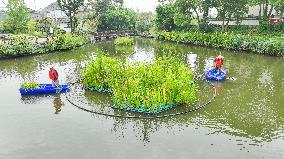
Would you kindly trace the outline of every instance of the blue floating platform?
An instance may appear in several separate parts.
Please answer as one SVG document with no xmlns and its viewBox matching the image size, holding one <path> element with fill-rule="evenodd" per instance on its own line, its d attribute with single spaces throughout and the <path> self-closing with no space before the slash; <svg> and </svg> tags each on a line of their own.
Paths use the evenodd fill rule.
<svg viewBox="0 0 284 159">
<path fill-rule="evenodd" d="M 227 74 L 227 70 L 223 68 L 222 67 L 221 71 L 218 71 L 214 68 L 209 70 L 205 73 L 205 76 L 206 80 L 210 80 L 219 81 L 225 80 Z"/>
<path fill-rule="evenodd" d="M 69 90 L 69 85 L 67 84 L 60 85 L 59 87 L 55 87 L 51 84 L 41 84 L 40 83 L 39 88 L 31 89 L 26 89 L 20 88 L 19 90 L 22 96 L 23 95 L 30 95 L 45 94 L 62 93 L 67 92 L 65 91 Z"/>
</svg>

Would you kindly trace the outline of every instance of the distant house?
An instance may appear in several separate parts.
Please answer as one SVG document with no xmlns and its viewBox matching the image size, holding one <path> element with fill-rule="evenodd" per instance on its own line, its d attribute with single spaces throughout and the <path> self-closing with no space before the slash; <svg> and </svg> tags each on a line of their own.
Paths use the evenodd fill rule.
<svg viewBox="0 0 284 159">
<path fill-rule="evenodd" d="M 62 11 L 57 3 L 58 2 L 54 2 L 49 5 L 41 10 L 40 11 L 42 18 L 46 18 L 45 17 L 50 19 L 57 23 L 58 25 L 57 27 L 66 31 L 67 32 L 71 32 L 70 20 L 64 12 Z M 83 6 L 80 10 L 79 8 L 79 13 L 78 13 L 80 18 L 84 17 L 83 16 L 84 11 Z"/>
<path fill-rule="evenodd" d="M 66 31 L 67 32 L 71 32 L 71 29 L 69 19 L 64 12 L 60 10 L 60 8 L 57 3 L 58 2 L 54 2 L 49 5 L 41 10 L 40 11 L 43 19 L 44 18 L 48 18 L 53 21 L 57 23 L 58 25 L 57 27 Z"/>
<path fill-rule="evenodd" d="M 33 19 L 38 20 L 42 18 L 43 16 L 43 14 L 39 11 L 34 10 L 30 9 L 29 10 L 30 14 Z"/>
<path fill-rule="evenodd" d="M 249 7 L 248 13 L 245 16 L 240 25 L 255 25 L 255 26 L 259 25 L 259 10 L 260 12 L 259 6 L 251 6 L 253 7 Z M 280 15 L 279 17 L 274 9 L 272 12 L 273 17 L 270 18 L 269 22 L 274 24 L 278 22 L 280 22 Z M 222 25 L 222 21 L 220 19 L 216 18 L 211 18 L 209 22 L 212 24 Z M 228 25 L 237 25 L 237 22 L 235 18 L 231 18 Z M 271 5 L 270 7 L 269 5 L 268 10 L 270 10 Z"/>
</svg>

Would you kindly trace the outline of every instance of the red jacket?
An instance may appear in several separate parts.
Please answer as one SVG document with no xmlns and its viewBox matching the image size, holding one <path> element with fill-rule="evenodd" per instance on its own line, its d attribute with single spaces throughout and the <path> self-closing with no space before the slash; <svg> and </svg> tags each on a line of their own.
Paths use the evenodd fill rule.
<svg viewBox="0 0 284 159">
<path fill-rule="evenodd" d="M 49 71 L 49 78 L 54 81 L 58 79 L 59 76 L 57 71 L 54 69 L 53 69 Z"/>
<path fill-rule="evenodd" d="M 216 67 L 221 68 L 223 64 L 223 58 L 215 58 L 214 62 L 215 62 Z"/>
</svg>

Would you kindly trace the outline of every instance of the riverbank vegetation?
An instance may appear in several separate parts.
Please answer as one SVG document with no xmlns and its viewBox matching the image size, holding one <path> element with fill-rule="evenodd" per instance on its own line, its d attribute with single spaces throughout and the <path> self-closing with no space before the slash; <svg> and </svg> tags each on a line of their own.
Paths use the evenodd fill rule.
<svg viewBox="0 0 284 159">
<path fill-rule="evenodd" d="M 9 39 L 4 40 L 0 40 L 0 58 L 7 58 L 21 56 L 37 54 L 45 53 L 54 51 L 59 50 L 66 50 L 81 46 L 87 43 L 87 39 L 86 36 L 82 35 L 64 34 L 57 34 L 53 37 L 49 38 L 45 41 L 42 43 L 36 43 L 35 37 L 31 36 L 23 35 L 13 35 L 9 36 Z"/>
<path fill-rule="evenodd" d="M 245 51 L 276 56 L 284 56 L 284 37 L 277 36 L 273 36 L 265 35 L 266 36 L 258 35 L 247 35 L 231 33 L 211 33 L 189 32 L 185 33 L 179 32 L 157 32 L 158 39 L 176 42 L 181 43 L 186 43 L 198 45 L 203 46 L 207 46 L 216 48 L 220 48 L 238 51 Z"/>
<path fill-rule="evenodd" d="M 284 5 L 283 0 L 240 0 L 236 4 L 234 0 L 222 1 L 216 1 L 206 0 L 200 1 L 178 0 L 174 1 L 168 0 L 160 0 L 155 13 L 147 12 L 137 12 L 124 6 L 124 0 L 93 0 L 88 3 L 83 3 L 83 0 L 79 0 L 68 2 L 58 0 L 58 4 L 61 10 L 66 14 L 70 21 L 72 34 L 60 35 L 60 37 L 55 37 L 55 33 L 58 25 L 50 19 L 44 18 L 37 20 L 32 19 L 26 6 L 23 0 L 12 0 L 7 2 L 7 15 L 0 24 L 0 32 L 5 33 L 20 35 L 24 34 L 36 37 L 40 36 L 51 37 L 52 40 L 47 42 L 40 47 L 34 47 L 30 53 L 30 47 L 19 47 L 17 42 L 11 46 L 5 44 L 5 42 L 1 41 L 2 49 L 9 49 L 0 51 L 0 56 L 17 55 L 32 54 L 58 50 L 70 49 L 85 43 L 82 34 L 92 34 L 96 32 L 112 31 L 115 30 L 128 32 L 146 37 L 155 37 L 161 40 L 166 40 L 227 49 L 279 56 L 283 56 L 283 48 L 284 24 L 283 20 L 275 24 L 270 21 L 274 13 L 283 17 L 284 15 Z M 242 22 L 247 19 L 249 7 L 259 7 L 259 15 L 253 15 L 260 25 L 242 25 Z M 78 16 L 80 8 L 89 8 L 82 16 Z M 119 42 L 130 44 L 124 40 L 118 40 Z M 219 24 L 212 24 L 217 20 Z M 45 46 L 44 51 L 41 50 L 42 46 Z M 233 21 L 236 25 L 230 25 Z M 214 14 L 211 9 L 216 10 Z M 38 45 L 33 43 L 33 47 Z M 31 41 L 27 41 L 28 45 Z M 23 50 L 17 50 L 18 48 Z"/>
<path fill-rule="evenodd" d="M 118 37 L 120 38 L 116 38 L 114 42 L 116 46 L 117 45 L 134 45 L 134 38 L 128 37 Z"/>
<path fill-rule="evenodd" d="M 157 59 L 154 63 L 130 63 L 118 60 L 115 58 L 101 56 L 87 66 L 83 72 L 83 82 L 84 86 L 92 90 L 96 90 L 102 92 L 111 92 L 115 109 L 116 108 L 149 113 L 158 113 L 174 107 L 180 104 L 193 102 L 197 99 L 196 92 L 197 86 L 193 81 L 193 75 L 186 65 L 173 58 L 165 57 Z"/>
<path fill-rule="evenodd" d="M 264 2 L 262 1 L 250 1 L 242 0 L 237 3 L 233 1 L 228 1 L 220 3 L 217 1 L 199 1 L 177 0 L 173 2 L 162 3 L 167 0 L 164 0 L 156 9 L 157 14 L 155 22 L 157 30 L 155 33 L 156 38 L 162 40 L 166 40 L 175 42 L 179 42 L 211 47 L 227 49 L 239 51 L 244 51 L 276 56 L 284 56 L 284 23 L 283 21 L 276 24 L 270 24 L 269 19 L 272 15 L 272 11 L 275 10 L 279 15 L 283 16 L 284 9 L 284 5 L 283 1 L 279 0 L 274 1 L 270 0 Z M 248 12 L 250 6 L 254 6 L 260 4 L 260 9 L 258 17 L 259 26 L 240 25 L 245 18 L 245 16 Z M 212 19 L 209 14 L 211 8 L 215 8 L 217 11 L 216 20 L 222 21 L 221 25 L 211 24 L 209 19 Z M 229 25 L 230 20 L 236 22 L 236 25 Z M 272 6 L 268 11 L 268 5 Z"/>
</svg>

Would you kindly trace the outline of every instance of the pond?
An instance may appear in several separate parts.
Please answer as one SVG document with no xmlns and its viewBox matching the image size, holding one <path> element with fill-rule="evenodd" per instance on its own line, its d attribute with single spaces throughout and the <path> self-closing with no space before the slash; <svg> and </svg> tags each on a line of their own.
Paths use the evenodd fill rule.
<svg viewBox="0 0 284 159">
<path fill-rule="evenodd" d="M 212 159 L 227 158 L 284 158 L 284 72 L 284 58 L 263 56 L 251 54 L 212 49 L 145 39 L 137 38 L 134 47 L 116 47 L 112 41 L 106 41 L 64 52 L 58 52 L 47 54 L 10 59 L 0 60 L 0 93 L 1 97 L 0 112 L 0 158 L 14 159 L 46 158 L 50 159 L 67 158 L 170 158 L 208 158 Z M 39 83 L 49 83 L 48 70 L 52 65 L 58 70 L 60 83 L 71 83 L 79 80 L 82 68 L 91 60 L 95 59 L 98 54 L 104 54 L 128 61 L 146 61 L 151 62 L 162 55 L 175 56 L 188 65 L 199 78 L 198 83 L 200 85 L 199 100 L 193 105 L 172 110 L 166 113 L 174 113 L 195 107 L 208 101 L 215 90 L 202 78 L 204 71 L 212 67 L 214 56 L 221 54 L 225 56 L 225 66 L 229 71 L 229 76 L 236 80 L 228 80 L 222 83 L 213 83 L 219 94 L 212 103 L 195 112 L 169 118 L 155 119 L 134 119 L 118 118 L 103 116 L 83 111 L 72 105 L 66 100 L 69 98 L 79 105 L 90 110 L 103 111 L 114 114 L 129 115 L 129 113 L 108 109 L 112 103 L 110 95 L 91 92 L 81 89 L 79 84 L 71 89 L 70 93 L 58 95 L 20 96 L 18 89 L 23 81 L 35 81 Z"/>
</svg>

